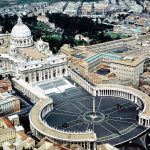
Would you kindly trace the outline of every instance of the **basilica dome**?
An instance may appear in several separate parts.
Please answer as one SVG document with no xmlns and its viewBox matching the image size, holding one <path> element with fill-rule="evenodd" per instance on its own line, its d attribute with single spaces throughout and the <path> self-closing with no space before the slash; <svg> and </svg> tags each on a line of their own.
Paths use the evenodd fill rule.
<svg viewBox="0 0 150 150">
<path fill-rule="evenodd" d="M 12 37 L 19 38 L 30 37 L 31 36 L 31 32 L 29 28 L 24 24 L 18 25 L 17 23 L 13 28 L 11 34 Z"/>
<path fill-rule="evenodd" d="M 24 24 L 23 23 L 21 18 L 19 16 L 17 24 L 13 27 L 11 34 L 11 44 L 16 46 L 17 47 L 29 47 L 33 45 L 33 39 L 30 29 Z"/>
</svg>

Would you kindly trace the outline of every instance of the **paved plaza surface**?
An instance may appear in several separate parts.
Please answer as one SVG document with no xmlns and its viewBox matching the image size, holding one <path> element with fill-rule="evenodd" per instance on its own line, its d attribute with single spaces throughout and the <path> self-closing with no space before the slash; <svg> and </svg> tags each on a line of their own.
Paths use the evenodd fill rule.
<svg viewBox="0 0 150 150">
<path fill-rule="evenodd" d="M 49 80 L 42 82 L 44 81 L 40 82 L 36 82 L 38 83 L 31 85 L 33 86 L 45 94 L 48 95 L 51 93 L 61 93 L 65 92 L 65 90 L 69 88 L 74 87 L 67 79 L 63 78 L 59 78 L 54 80 Z"/>
<path fill-rule="evenodd" d="M 116 97 L 105 96 L 101 97 L 95 97 L 95 108 L 96 112 L 93 114 L 93 96 L 80 87 L 74 87 L 65 90 L 65 92 L 57 94 L 55 93 L 48 94 L 53 98 L 54 102 L 54 107 L 53 111 L 49 112 L 44 118 L 48 125 L 62 130 L 69 131 L 81 132 L 89 130 L 93 130 L 96 134 L 98 139 L 97 138 L 97 143 L 107 143 L 107 142 L 111 144 L 116 145 L 123 143 L 132 139 L 138 136 L 144 132 L 147 129 L 138 125 L 137 119 L 139 111 L 136 105 L 128 100 L 122 98 Z"/>
</svg>

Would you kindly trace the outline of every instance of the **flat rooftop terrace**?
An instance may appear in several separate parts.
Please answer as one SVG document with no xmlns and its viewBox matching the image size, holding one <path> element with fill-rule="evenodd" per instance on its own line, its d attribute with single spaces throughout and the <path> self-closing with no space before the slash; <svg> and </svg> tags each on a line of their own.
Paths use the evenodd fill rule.
<svg viewBox="0 0 150 150">
<path fill-rule="evenodd" d="M 61 93 L 65 91 L 67 89 L 73 87 L 73 86 L 69 81 L 64 78 L 59 78 L 54 80 L 50 80 L 39 82 L 38 83 L 31 85 L 33 86 L 37 89 L 41 91 L 41 92 L 46 94 L 49 95 L 51 93 Z"/>
</svg>

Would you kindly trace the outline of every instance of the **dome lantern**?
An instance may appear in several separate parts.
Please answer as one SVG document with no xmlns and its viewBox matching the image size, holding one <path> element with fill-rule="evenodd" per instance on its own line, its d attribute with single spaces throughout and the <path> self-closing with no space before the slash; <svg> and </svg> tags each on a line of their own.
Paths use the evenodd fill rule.
<svg viewBox="0 0 150 150">
<path fill-rule="evenodd" d="M 17 23 L 18 25 L 22 25 L 23 24 L 22 21 L 21 17 L 19 15 Z"/>
</svg>

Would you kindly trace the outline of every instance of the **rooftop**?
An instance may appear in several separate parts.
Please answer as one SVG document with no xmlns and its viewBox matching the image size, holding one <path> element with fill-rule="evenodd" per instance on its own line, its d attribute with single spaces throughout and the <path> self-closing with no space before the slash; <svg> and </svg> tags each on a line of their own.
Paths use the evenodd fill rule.
<svg viewBox="0 0 150 150">
<path fill-rule="evenodd" d="M 131 59 L 126 59 L 127 57 L 124 59 L 122 59 L 114 60 L 113 63 L 120 64 L 121 65 L 125 65 L 129 66 L 134 67 L 138 65 L 144 61 L 144 57 L 142 56 L 138 57 L 135 57 Z"/>
<path fill-rule="evenodd" d="M 100 58 L 107 58 L 113 60 L 120 59 L 123 57 L 114 53 L 99 53 L 95 55 L 86 59 L 85 61 L 89 63 L 94 60 Z"/>
<path fill-rule="evenodd" d="M 41 60 L 43 58 L 47 58 L 48 56 L 41 53 L 37 50 L 33 48 L 25 48 L 23 49 L 22 47 L 21 51 L 22 50 L 24 54 L 30 58 L 30 57 L 37 60 L 40 59 Z"/>
<path fill-rule="evenodd" d="M 8 117 L 11 121 L 12 120 L 16 118 L 20 118 L 19 117 L 16 113 L 15 115 L 12 115 Z"/>
<path fill-rule="evenodd" d="M 7 127 L 8 128 L 14 128 L 14 126 L 12 122 L 6 117 L 3 117 L 3 121 Z"/>
<path fill-rule="evenodd" d="M 150 72 L 148 71 L 146 72 L 144 72 L 141 76 L 141 77 L 150 78 Z"/>
</svg>

